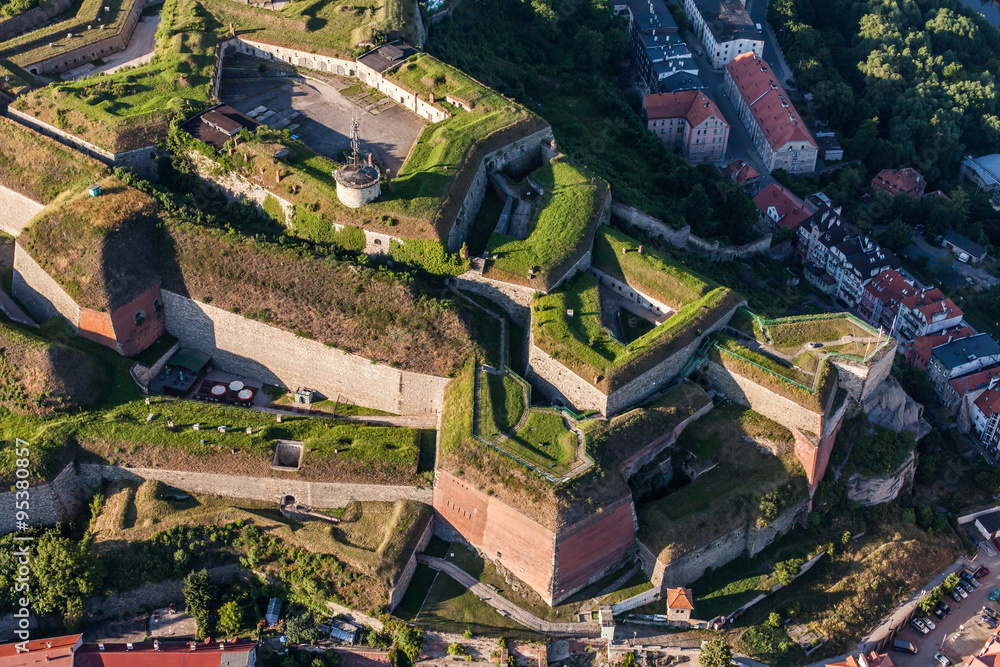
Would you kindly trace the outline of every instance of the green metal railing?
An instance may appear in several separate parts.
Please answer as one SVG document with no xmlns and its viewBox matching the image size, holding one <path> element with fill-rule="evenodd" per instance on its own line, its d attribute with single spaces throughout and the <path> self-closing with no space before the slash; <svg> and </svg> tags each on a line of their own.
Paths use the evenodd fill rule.
<svg viewBox="0 0 1000 667">
<path fill-rule="evenodd" d="M 835 313 L 822 313 L 809 315 L 791 316 L 769 319 L 764 318 L 742 306 L 739 308 L 752 318 L 761 328 L 767 338 L 771 338 L 767 328 L 772 325 L 789 324 L 803 322 L 842 319 L 847 320 L 867 332 L 873 337 L 881 334 L 873 329 L 869 324 L 864 322 L 852 314 L 847 312 Z M 888 335 L 881 342 L 863 356 L 853 355 L 840 352 L 824 352 L 828 356 L 835 356 L 863 363 L 867 363 L 893 339 Z"/>
</svg>

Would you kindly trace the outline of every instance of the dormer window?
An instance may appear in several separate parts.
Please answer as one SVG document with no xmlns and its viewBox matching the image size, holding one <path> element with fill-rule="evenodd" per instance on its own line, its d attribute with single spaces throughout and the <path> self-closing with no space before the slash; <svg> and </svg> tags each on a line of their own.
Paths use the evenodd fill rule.
<svg viewBox="0 0 1000 667">
<path fill-rule="evenodd" d="M 134 317 L 135 325 L 138 326 L 144 323 L 146 319 L 146 314 L 142 311 L 138 311 Z"/>
<path fill-rule="evenodd" d="M 155 298 L 153 303 L 155 312 L 159 312 L 163 310 L 163 303 L 161 299 L 157 298 Z"/>
</svg>

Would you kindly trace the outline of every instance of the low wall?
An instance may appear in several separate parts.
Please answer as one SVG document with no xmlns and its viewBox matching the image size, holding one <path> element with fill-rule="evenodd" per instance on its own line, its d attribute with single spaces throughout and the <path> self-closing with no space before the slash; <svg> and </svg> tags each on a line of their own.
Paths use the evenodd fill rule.
<svg viewBox="0 0 1000 667">
<path fill-rule="evenodd" d="M 59 14 L 69 9 L 73 4 L 73 0 L 49 0 L 32 9 L 12 17 L 0 21 L 0 42 L 4 42 L 15 37 L 26 33 Z"/>
<path fill-rule="evenodd" d="M 822 414 L 804 407 L 764 387 L 741 375 L 731 372 L 723 366 L 710 360 L 705 367 L 706 374 L 713 387 L 720 391 L 732 400 L 744 405 L 790 429 L 794 428 L 803 431 L 819 435 L 822 429 Z"/>
<path fill-rule="evenodd" d="M 39 323 L 54 317 L 62 316 L 73 326 L 74 330 L 78 330 L 81 313 L 81 309 L 57 282 L 42 269 L 19 244 L 15 244 L 14 269 L 12 284 L 12 294 Z"/>
<path fill-rule="evenodd" d="M 354 61 L 311 53 L 305 51 L 276 46 L 243 37 L 238 37 L 227 41 L 226 45 L 234 48 L 236 52 L 260 58 L 281 60 L 292 65 L 343 76 L 353 77 L 357 75 L 357 66 Z"/>
<path fill-rule="evenodd" d="M 709 242 L 691 233 L 690 227 L 686 225 L 679 230 L 671 228 L 664 222 L 625 204 L 615 203 L 612 207 L 612 214 L 617 217 L 676 247 L 704 256 L 713 261 L 729 261 L 739 258 L 768 252 L 771 244 L 772 236 L 768 234 L 750 243 L 738 246 L 720 246 L 719 241 Z"/>
<path fill-rule="evenodd" d="M 666 449 L 674 444 L 679 436 L 687 426 L 706 414 L 713 409 L 714 404 L 709 398 L 707 404 L 686 418 L 669 432 L 656 439 L 638 451 L 619 465 L 619 469 L 627 480 L 631 478 L 638 470 L 652 461 Z"/>
<path fill-rule="evenodd" d="M 526 327 L 530 324 L 531 310 L 531 303 L 537 291 L 531 288 L 491 279 L 485 277 L 475 270 L 471 270 L 454 278 L 454 285 L 460 289 L 479 295 L 489 299 L 504 309 L 511 319 L 521 326 Z"/>
<path fill-rule="evenodd" d="M 298 336 L 290 332 L 163 290 L 163 297 L 167 331 L 178 338 L 182 346 L 197 349 L 211 356 L 215 365 L 225 371 L 291 389 L 308 387 L 332 399 L 403 415 L 439 413 L 448 378 L 399 370 Z"/>
<path fill-rule="evenodd" d="M 416 554 L 423 552 L 426 548 L 433 534 L 433 516 L 430 516 L 418 542 L 410 556 L 402 572 L 390 591 L 389 595 L 388 610 L 390 612 L 398 605 L 405 593 L 411 581 L 417 566 Z"/>
<path fill-rule="evenodd" d="M 742 526 L 702 547 L 692 551 L 672 561 L 663 564 L 661 589 L 687 586 L 701 577 L 708 568 L 717 568 L 722 567 L 746 552 L 753 556 L 759 553 L 777 538 L 791 530 L 797 522 L 801 520 L 807 512 L 809 502 L 808 498 L 801 501 L 781 514 L 775 521 L 760 530 L 754 526 Z"/>
<path fill-rule="evenodd" d="M 529 357 L 525 377 L 534 385 L 538 387 L 551 402 L 560 402 L 579 413 L 591 410 L 597 411 L 603 415 L 608 415 L 608 397 L 592 384 L 565 366 L 535 344 L 532 331 L 529 341 Z"/>
<path fill-rule="evenodd" d="M 28 222 L 43 209 L 44 205 L 33 200 L 15 191 L 0 185 L 0 210 L 3 214 L 0 218 L 0 231 L 15 237 L 19 235 Z"/>
<path fill-rule="evenodd" d="M 434 498 L 430 487 L 322 482 L 313 482 L 275 477 L 257 477 L 148 468 L 127 468 L 101 464 L 68 464 L 51 482 L 30 487 L 30 525 L 50 525 L 76 517 L 104 479 L 139 483 L 147 479 L 154 479 L 189 493 L 206 494 L 279 503 L 288 494 L 299 502 L 313 507 L 328 508 L 344 507 L 350 502 L 411 500 L 431 504 Z M 14 492 L 0 493 L 0 536 L 15 530 Z"/>
</svg>

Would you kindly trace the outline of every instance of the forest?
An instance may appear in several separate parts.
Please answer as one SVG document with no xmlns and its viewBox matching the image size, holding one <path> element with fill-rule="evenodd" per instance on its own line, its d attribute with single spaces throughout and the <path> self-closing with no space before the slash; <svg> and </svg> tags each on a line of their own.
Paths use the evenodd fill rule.
<svg viewBox="0 0 1000 667">
<path fill-rule="evenodd" d="M 723 178 L 714 166 L 692 167 L 647 130 L 640 114 L 642 101 L 637 93 L 623 93 L 618 76 L 625 76 L 621 66 L 629 53 L 626 19 L 614 16 L 609 0 L 466 0 L 458 5 L 450 19 L 431 28 L 426 48 L 430 53 L 466 72 L 491 87 L 531 108 L 551 124 L 561 150 L 611 183 L 614 200 L 632 205 L 676 228 L 690 223 L 693 232 L 703 237 L 733 243 L 744 243 L 756 237 L 753 225 L 759 215 L 754 204 L 737 184 Z"/>
</svg>

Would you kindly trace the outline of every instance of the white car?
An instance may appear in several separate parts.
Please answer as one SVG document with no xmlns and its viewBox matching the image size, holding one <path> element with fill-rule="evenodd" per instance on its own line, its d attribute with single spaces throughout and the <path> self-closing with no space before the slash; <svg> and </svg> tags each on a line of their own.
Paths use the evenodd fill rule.
<svg viewBox="0 0 1000 667">
<path fill-rule="evenodd" d="M 939 652 L 934 655 L 934 659 L 944 667 L 948 667 L 951 664 L 949 659 L 944 654 Z"/>
<path fill-rule="evenodd" d="M 931 630 L 934 630 L 936 626 L 935 625 L 929 618 L 923 618 L 919 619 Z"/>
<path fill-rule="evenodd" d="M 964 599 L 968 597 L 968 593 L 960 586 L 956 586 L 953 590 L 958 593 L 961 598 Z"/>
<path fill-rule="evenodd" d="M 911 624 L 923 635 L 929 634 L 929 630 L 919 618 L 913 618 Z"/>
</svg>

